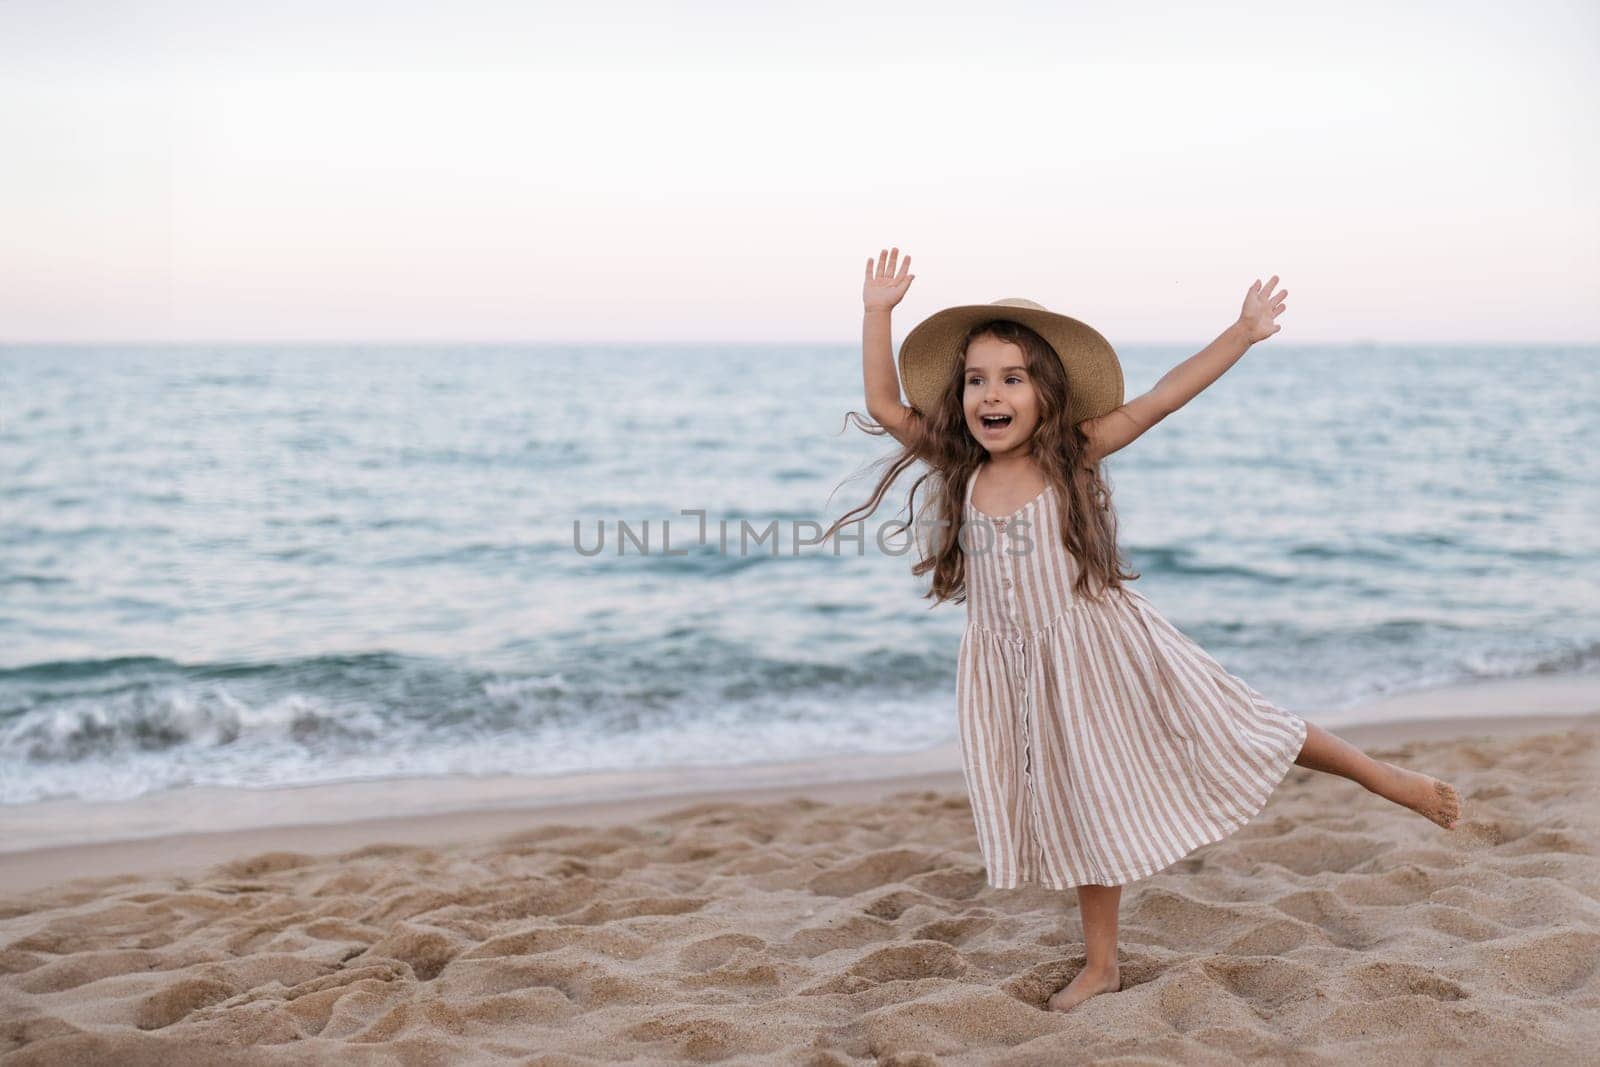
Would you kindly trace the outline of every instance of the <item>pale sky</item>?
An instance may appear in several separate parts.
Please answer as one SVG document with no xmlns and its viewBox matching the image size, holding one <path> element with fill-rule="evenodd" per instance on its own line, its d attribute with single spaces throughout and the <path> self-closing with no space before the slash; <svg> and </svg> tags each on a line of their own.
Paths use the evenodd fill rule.
<svg viewBox="0 0 1600 1067">
<path fill-rule="evenodd" d="M 895 317 L 895 339 L 937 308 L 1019 295 L 1092 322 L 1115 343 L 1207 342 L 1231 322 L 1249 283 L 1276 273 L 1290 293 L 1283 342 L 1600 342 L 1600 4 L 1581 2 L 1377 4 L 868 3 L 744 4 L 86 3 L 0 2 L 0 342 L 118 340 L 617 341 L 849 341 L 859 338 L 862 264 L 884 246 L 910 251 L 917 279 Z"/>
</svg>

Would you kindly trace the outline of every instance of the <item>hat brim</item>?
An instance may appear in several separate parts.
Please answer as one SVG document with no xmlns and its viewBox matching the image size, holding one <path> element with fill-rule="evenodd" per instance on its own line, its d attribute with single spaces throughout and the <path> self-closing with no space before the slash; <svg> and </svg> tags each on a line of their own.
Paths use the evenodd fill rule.
<svg viewBox="0 0 1600 1067">
<path fill-rule="evenodd" d="M 1015 321 L 1032 329 L 1049 342 L 1061 359 L 1068 383 L 1073 424 L 1105 414 L 1122 404 L 1124 385 L 1121 364 L 1111 344 L 1093 327 L 1069 316 L 1045 310 L 991 303 L 950 307 L 933 314 L 913 328 L 902 342 L 899 358 L 901 381 L 909 403 L 925 416 L 933 410 L 956 369 L 960 345 L 970 329 L 979 322 L 995 319 Z"/>
</svg>

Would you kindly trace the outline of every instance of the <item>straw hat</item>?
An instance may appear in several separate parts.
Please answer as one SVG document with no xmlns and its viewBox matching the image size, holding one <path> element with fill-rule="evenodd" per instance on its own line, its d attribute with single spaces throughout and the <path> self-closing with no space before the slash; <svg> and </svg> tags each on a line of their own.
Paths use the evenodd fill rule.
<svg viewBox="0 0 1600 1067">
<path fill-rule="evenodd" d="M 1033 329 L 1051 345 L 1061 359 L 1068 380 L 1071 399 L 1071 418 L 1074 423 L 1102 415 L 1121 405 L 1124 385 L 1121 365 L 1110 343 L 1091 326 L 1022 298 L 1004 298 L 988 304 L 954 306 L 935 313 L 914 327 L 902 342 L 899 358 L 900 373 L 905 393 L 912 406 L 925 415 L 934 409 L 960 358 L 959 347 L 972 325 L 992 319 L 1009 319 Z"/>
</svg>

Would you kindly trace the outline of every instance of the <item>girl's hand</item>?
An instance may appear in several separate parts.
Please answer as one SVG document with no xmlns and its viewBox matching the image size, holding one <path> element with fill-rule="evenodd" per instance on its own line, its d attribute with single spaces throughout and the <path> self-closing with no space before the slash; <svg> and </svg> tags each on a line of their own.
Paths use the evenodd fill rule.
<svg viewBox="0 0 1600 1067">
<path fill-rule="evenodd" d="M 1263 289 L 1261 281 L 1257 279 L 1246 294 L 1238 322 L 1245 332 L 1250 343 L 1254 343 L 1271 336 L 1281 329 L 1281 325 L 1275 324 L 1273 320 L 1285 310 L 1284 298 L 1288 295 L 1286 289 L 1278 292 L 1276 296 L 1268 297 L 1279 278 L 1274 274 Z"/>
<path fill-rule="evenodd" d="M 864 306 L 867 311 L 892 309 L 903 298 L 915 276 L 907 273 L 911 259 L 909 253 L 900 264 L 897 275 L 898 248 L 880 251 L 875 272 L 872 258 L 867 259 L 863 294 Z"/>
</svg>

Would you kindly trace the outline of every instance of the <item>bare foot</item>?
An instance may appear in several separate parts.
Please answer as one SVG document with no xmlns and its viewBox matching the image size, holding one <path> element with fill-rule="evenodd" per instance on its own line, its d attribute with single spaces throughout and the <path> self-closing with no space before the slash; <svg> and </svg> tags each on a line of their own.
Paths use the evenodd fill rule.
<svg viewBox="0 0 1600 1067">
<path fill-rule="evenodd" d="M 1389 798 L 1415 811 L 1447 830 L 1453 829 L 1460 817 L 1461 807 L 1459 795 L 1452 785 L 1427 775 L 1395 766 L 1397 782 Z"/>
<path fill-rule="evenodd" d="M 1120 970 L 1114 967 L 1109 970 L 1093 970 L 1086 967 L 1070 982 L 1051 996 L 1047 1003 L 1047 1010 L 1067 1011 L 1083 1001 L 1099 993 L 1121 991 Z"/>
</svg>

